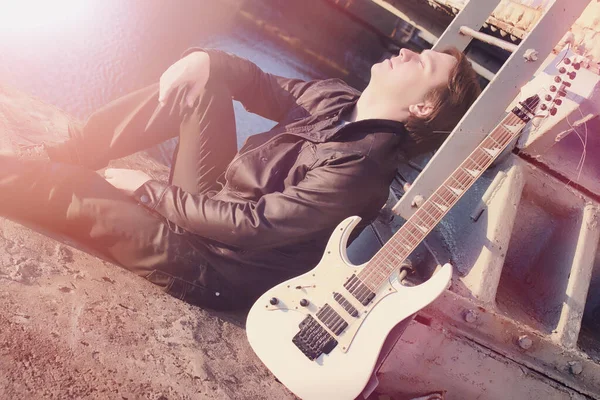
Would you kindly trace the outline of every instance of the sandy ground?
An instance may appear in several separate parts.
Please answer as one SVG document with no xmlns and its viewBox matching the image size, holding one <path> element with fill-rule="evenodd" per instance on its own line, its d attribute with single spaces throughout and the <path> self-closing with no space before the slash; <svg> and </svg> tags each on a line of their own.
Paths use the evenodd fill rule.
<svg viewBox="0 0 600 400">
<path fill-rule="evenodd" d="M 265 368 L 248 345 L 243 328 L 244 315 L 216 314 L 189 305 L 169 296 L 153 285 L 129 272 L 62 242 L 5 219 L 0 219 L 0 399 L 290 399 L 294 398 Z M 0 86 L 0 151 L 16 144 L 61 139 L 68 117 L 58 110 L 11 89 Z M 156 176 L 164 173 L 165 169 L 143 157 L 136 157 L 115 166 L 146 167 Z"/>
<path fill-rule="evenodd" d="M 223 315 L 222 318 L 172 298 L 144 280 L 109 263 L 55 241 L 22 226 L 3 220 L 0 228 L 0 399 L 58 398 L 181 399 L 189 398 L 280 399 L 293 398 L 265 369 L 247 344 L 244 331 L 239 325 L 240 316 Z"/>
</svg>

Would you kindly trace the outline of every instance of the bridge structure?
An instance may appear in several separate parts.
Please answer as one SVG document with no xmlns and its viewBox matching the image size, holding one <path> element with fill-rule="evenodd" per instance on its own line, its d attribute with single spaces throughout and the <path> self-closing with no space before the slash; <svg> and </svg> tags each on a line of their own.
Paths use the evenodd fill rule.
<svg viewBox="0 0 600 400">
<path fill-rule="evenodd" d="M 377 375 L 382 392 L 409 395 L 435 392 L 444 393 L 447 399 L 483 398 L 488 399 L 600 399 L 600 224 L 600 161 L 595 155 L 600 147 L 599 120 L 600 3 L 586 0 L 472 0 L 371 0 L 398 18 L 407 45 L 417 43 L 437 49 L 452 45 L 464 50 L 489 84 L 437 153 L 404 162 L 390 191 L 389 203 L 378 221 L 350 249 L 356 259 L 368 259 L 419 208 L 500 121 L 534 82 L 557 82 L 561 63 L 567 58 L 579 66 L 569 87 L 548 105 L 552 110 L 528 125 L 520 137 L 469 190 L 412 256 L 415 273 L 406 284 L 417 283 L 434 273 L 436 266 L 450 260 L 456 269 L 452 285 L 440 299 L 419 314 L 395 346 Z M 478 63 L 484 53 L 498 56 L 493 63 Z"/>
</svg>

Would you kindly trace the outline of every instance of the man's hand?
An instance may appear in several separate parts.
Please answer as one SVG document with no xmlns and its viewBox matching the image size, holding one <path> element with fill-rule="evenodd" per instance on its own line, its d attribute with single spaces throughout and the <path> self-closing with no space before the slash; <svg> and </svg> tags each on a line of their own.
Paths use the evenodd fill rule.
<svg viewBox="0 0 600 400">
<path fill-rule="evenodd" d="M 135 170 L 110 168 L 105 170 L 105 178 L 110 184 L 131 196 L 135 191 L 152 178 L 143 172 Z"/>
<path fill-rule="evenodd" d="M 186 98 L 186 102 L 189 107 L 192 107 L 197 98 L 201 96 L 209 77 L 210 71 L 210 60 L 209 56 L 206 52 L 198 51 L 189 54 L 172 65 L 164 72 L 160 79 L 159 92 L 159 101 L 161 105 L 165 104 L 172 92 L 182 85 L 189 85 L 189 90 Z"/>
</svg>

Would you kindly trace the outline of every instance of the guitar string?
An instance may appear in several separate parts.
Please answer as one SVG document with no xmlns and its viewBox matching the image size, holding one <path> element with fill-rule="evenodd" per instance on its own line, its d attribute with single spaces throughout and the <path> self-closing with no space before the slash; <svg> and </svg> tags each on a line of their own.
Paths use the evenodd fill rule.
<svg viewBox="0 0 600 400">
<path fill-rule="evenodd" d="M 464 174 L 461 169 L 472 167 L 469 161 L 475 164 L 478 170 L 485 170 L 483 166 L 493 160 L 495 156 L 484 152 L 483 148 L 497 149 L 498 144 L 501 149 L 508 143 L 504 143 L 513 136 L 508 130 L 502 129 L 502 125 L 512 124 L 518 118 L 513 114 L 502 123 L 491 133 L 480 144 L 460 166 L 447 178 L 439 189 L 434 193 L 441 197 L 445 205 L 449 209 L 475 179 Z M 416 226 L 420 226 L 417 220 L 426 221 L 426 218 L 422 216 L 421 209 L 426 210 L 433 202 L 433 200 L 427 202 L 406 223 L 407 227 L 406 231 L 411 237 L 399 235 L 399 239 L 405 239 L 410 247 L 414 248 L 421 242 L 428 232 L 418 232 Z M 381 264 L 390 262 L 389 253 L 382 252 L 372 265 L 371 269 L 380 271 Z M 374 273 L 366 273 L 364 279 L 372 286 Z M 438 221 L 443 216 L 444 212 L 435 212 Z M 393 246 L 399 241 L 394 240 L 391 247 L 392 251 L 397 250 L 397 246 Z M 455 188 L 463 192 L 459 193 L 450 192 L 449 188 Z M 501 137 L 496 140 L 494 138 L 499 132 Z M 405 254 L 406 250 L 400 253 Z"/>
<path fill-rule="evenodd" d="M 474 167 L 466 163 L 474 164 L 478 171 L 482 174 L 501 152 L 516 135 L 502 126 L 522 122 L 520 118 L 511 112 L 510 116 L 500 123 L 477 147 L 444 182 L 440 188 L 434 192 L 428 201 L 407 221 L 403 227 L 409 224 L 415 225 L 412 220 L 418 218 L 423 222 L 428 222 L 419 215 L 428 206 L 433 195 L 437 195 L 444 200 L 444 205 L 448 207 L 447 211 L 458 201 L 463 193 L 476 181 L 480 174 L 475 177 L 467 175 L 462 170 Z M 381 261 L 389 265 L 390 252 L 376 254 L 373 259 L 365 268 L 373 264 L 372 272 L 368 271 L 364 279 L 358 274 L 354 285 L 347 289 L 360 301 L 364 300 L 363 296 L 376 291 L 377 287 L 381 285 L 389 276 L 390 271 L 385 272 L 380 270 Z M 334 327 L 339 327 L 345 320 L 330 309 L 326 314 L 318 318 L 328 326 L 332 321 L 337 324 L 329 329 L 335 333 Z M 407 231 L 416 239 L 414 243 L 409 238 L 410 251 L 399 251 L 400 256 L 408 256 L 413 250 L 427 235 L 431 229 L 427 232 L 421 232 L 422 238 L 416 236 L 409 225 Z M 464 191 L 454 197 L 447 188 L 449 179 L 453 179 L 459 183 L 459 188 Z M 431 220 L 432 229 L 441 220 L 446 212 L 440 209 L 441 213 Z M 372 281 L 375 273 L 383 275 L 383 279 L 371 289 Z M 392 251 L 395 250 L 395 237 L 403 239 L 402 230 L 390 240 Z M 482 148 L 497 149 L 499 153 L 493 156 L 485 152 Z M 446 190 L 446 194 L 442 195 L 438 193 L 442 189 Z M 496 140 L 494 137 L 498 132 L 501 137 Z M 353 293 L 358 286 L 362 285 L 357 293 Z M 455 174 L 459 175 L 458 179 L 454 178 Z M 489 144 L 490 138 L 493 143 Z"/>
<path fill-rule="evenodd" d="M 503 125 L 510 125 L 521 120 L 513 113 L 496 127 L 493 132 L 485 138 L 463 163 L 446 179 L 441 187 L 434 193 L 444 201 L 449 210 L 465 191 L 476 181 L 475 177 L 465 174 L 464 170 L 473 166 L 468 164 L 475 164 L 478 169 L 485 164 L 490 164 L 515 135 L 503 127 Z M 408 225 L 406 231 L 413 239 L 401 235 L 397 235 L 413 248 L 417 246 L 429 232 L 418 232 L 415 226 L 420 226 L 423 222 L 436 224 L 446 212 L 433 212 L 437 217 L 430 222 L 423 214 L 430 214 L 426 210 L 432 211 L 433 201 L 427 201 L 404 225 Z M 389 271 L 384 272 L 380 269 L 381 264 L 389 264 L 395 257 L 400 258 L 407 254 L 406 250 L 400 252 L 394 244 L 399 240 L 393 240 L 391 251 L 380 253 L 373 258 L 377 258 L 367 265 L 367 269 L 371 265 L 371 269 L 385 276 L 384 280 L 373 286 L 375 272 L 368 271 L 359 278 L 364 279 L 368 287 L 372 285 L 374 289 L 389 277 Z M 449 193 L 448 187 L 456 187 L 463 192 L 457 194 Z M 484 148 L 494 149 L 498 150 L 498 154 L 492 155 L 484 152 Z M 399 243 L 406 248 L 406 243 Z M 487 169 L 486 165 L 483 170 Z"/>
<path fill-rule="evenodd" d="M 524 122 L 518 116 L 511 111 L 511 115 L 499 124 L 456 169 L 409 220 L 404 225 L 410 224 L 407 231 L 411 236 L 417 239 L 414 244 L 409 238 L 408 242 L 410 250 L 406 252 L 406 243 L 401 243 L 405 248 L 396 254 L 394 245 L 398 244 L 394 236 L 390 252 L 376 254 L 371 262 L 366 265 L 365 270 L 372 265 L 373 274 L 368 272 L 363 280 L 360 275 L 364 270 L 357 274 L 355 284 L 347 289 L 352 292 L 361 284 L 360 290 L 366 289 L 366 293 L 351 293 L 361 300 L 361 294 L 368 294 L 377 291 L 378 287 L 386 280 L 394 269 L 383 271 L 379 270 L 382 263 L 390 265 L 394 258 L 405 259 L 412 252 L 462 196 L 517 135 L 504 127 L 508 125 L 512 127 L 514 123 Z M 340 327 L 345 321 L 334 309 L 329 309 L 325 318 L 329 322 L 338 322 L 330 329 L 334 331 Z M 421 220 L 417 226 L 432 224 L 431 228 L 426 232 L 421 231 L 420 235 L 415 235 L 412 229 L 415 225 L 412 218 Z M 434 205 L 432 215 L 427 209 L 432 203 L 433 194 L 443 200 L 446 211 Z M 383 278 L 371 291 L 369 287 L 375 271 L 381 273 Z M 448 187 L 455 187 L 462 191 L 458 194 L 449 193 Z M 499 151 L 495 155 L 485 152 L 484 148 Z M 475 177 L 467 171 L 471 168 L 479 173 Z M 457 184 L 451 185 L 447 184 L 452 178 Z M 406 239 L 399 231 L 398 239 Z M 536 107 L 540 100 L 539 97 L 532 107 Z M 437 193 L 444 188 L 447 194 Z M 500 138 L 493 138 L 500 130 Z M 487 141 L 493 142 L 490 147 Z M 520 133 L 525 124 L 519 129 Z M 476 161 L 472 159 L 475 154 Z M 466 164 L 475 164 L 475 168 L 471 165 Z M 391 256 L 391 260 L 387 259 Z"/>
<path fill-rule="evenodd" d="M 459 200 L 460 196 L 454 197 L 446 187 L 449 180 L 454 177 L 456 172 L 462 173 L 463 167 L 474 167 L 471 165 L 465 165 L 469 161 L 482 171 L 486 170 L 487 166 L 480 168 L 485 164 L 490 163 L 497 157 L 488 155 L 482 149 L 482 147 L 495 149 L 497 145 L 502 150 L 510 141 L 515 135 L 506 129 L 502 129 L 502 126 L 521 121 L 512 111 L 511 115 L 499 124 L 477 147 L 444 182 L 440 188 L 434 192 L 430 199 L 436 194 L 444 200 L 444 204 L 450 209 L 453 205 L 453 203 Z M 371 292 L 376 291 L 376 287 L 371 288 L 373 277 L 375 273 L 382 274 L 384 279 L 380 280 L 379 285 L 389 278 L 390 270 L 387 274 L 381 271 L 378 264 L 382 257 L 385 263 L 389 264 L 389 253 L 383 253 L 383 258 L 379 252 L 365 268 L 369 268 L 373 263 L 376 267 L 371 267 L 374 272 L 368 271 L 363 279 L 359 273 L 355 282 L 348 290 L 361 302 Z M 338 323 L 343 319 L 338 314 L 336 318 L 331 312 L 327 312 L 327 315 L 318 318 L 325 324 L 329 326 L 333 319 L 338 318 Z M 459 177 L 459 181 L 462 190 L 464 184 L 464 192 L 468 189 L 469 185 L 477 180 L 473 179 L 469 183 L 469 176 Z M 405 224 L 403 228 L 409 224 L 413 225 L 412 220 L 417 217 L 423 221 L 419 214 L 424 208 L 430 204 L 429 199 Z M 409 233 L 416 239 L 414 244 L 409 238 L 410 247 L 415 248 L 423 239 L 419 239 L 410 229 Z M 502 137 L 499 142 L 493 138 L 494 145 L 488 146 L 487 140 L 499 132 Z M 401 231 L 391 239 L 390 238 L 392 251 L 395 249 L 396 236 L 403 239 Z M 437 216 L 437 220 L 432 218 L 434 227 L 444 215 L 443 211 Z M 443 188 L 448 193 L 441 196 L 437 193 Z M 479 155 L 475 155 L 475 160 L 471 157 L 479 151 Z M 410 255 L 411 250 L 406 252 L 406 256 Z M 359 288 L 358 293 L 353 293 L 357 288 Z M 400 251 L 399 254 L 404 256 L 404 252 Z M 423 238 L 429 233 L 424 233 Z M 508 143 L 504 143 L 508 138 Z M 470 178 L 478 178 L 480 176 L 474 177 Z M 466 178 L 465 182 L 462 181 Z M 336 330 L 329 328 L 333 331 Z"/>
<path fill-rule="evenodd" d="M 452 207 L 454 202 L 457 202 L 463 193 L 456 197 L 450 193 L 446 186 L 451 186 L 446 184 L 451 178 L 465 188 L 460 187 L 463 192 L 467 190 L 471 184 L 475 182 L 477 177 L 466 175 L 461 176 L 467 168 L 472 168 L 472 165 L 467 165 L 467 161 L 474 165 L 478 168 L 481 167 L 480 163 L 483 162 L 489 165 L 485 165 L 481 172 L 485 171 L 487 168 L 501 152 L 504 148 L 516 135 L 502 127 L 514 123 L 522 122 L 520 118 L 511 111 L 511 115 L 499 124 L 478 146 L 458 168 L 445 180 L 443 185 L 434 194 L 441 198 L 448 207 L 446 212 Z M 346 289 L 361 301 L 364 299 L 363 295 L 371 293 L 387 279 L 391 271 L 382 272 L 380 266 L 382 261 L 389 265 L 390 261 L 388 257 L 392 254 L 398 258 L 402 257 L 406 258 L 422 240 L 426 237 L 429 232 L 421 232 L 426 234 L 420 239 L 413 233 L 411 229 L 407 229 L 410 235 L 417 239 L 414 244 L 411 239 L 407 241 L 412 249 L 408 252 L 399 251 L 400 255 L 393 253 L 395 243 L 392 242 L 392 253 L 383 253 L 376 254 L 374 258 L 364 269 L 371 267 L 371 271 L 367 271 L 367 274 L 361 274 L 364 270 L 359 273 L 354 283 Z M 432 217 L 427 211 L 426 206 L 429 206 L 430 200 L 430 198 L 413 217 L 418 218 L 423 222 L 428 222 L 421 215 L 421 209 L 428 214 L 435 226 L 444 216 L 445 212 L 437 207 L 434 209 L 442 211 L 434 212 L 438 220 Z M 374 286 L 372 291 L 369 286 L 372 286 L 374 273 L 382 274 L 384 279 L 380 279 L 379 284 Z M 498 145 L 498 154 L 492 155 L 484 152 L 483 147 L 488 148 L 495 149 Z M 445 189 L 447 193 L 443 195 L 437 192 L 441 189 Z M 338 323 L 345 321 L 337 314 Z M 499 132 L 501 137 L 497 141 L 494 137 Z M 330 314 L 326 316 L 326 321 L 331 322 Z M 486 142 L 490 140 L 494 142 L 490 147 Z M 400 239 L 406 240 L 401 234 L 396 236 Z M 412 226 L 412 216 L 405 225 L 411 222 Z M 360 285 L 359 291 L 355 293 L 355 291 Z M 508 139 L 511 139 L 506 143 L 502 143 Z M 478 150 L 480 155 L 476 155 Z M 397 242 L 394 237 L 393 238 L 394 242 Z M 400 243 L 405 245 L 406 248 L 406 243 Z M 365 276 L 363 279 L 361 275 Z M 465 182 L 462 181 L 466 178 Z"/>
<path fill-rule="evenodd" d="M 462 171 L 473 166 L 469 162 L 481 169 L 481 162 L 491 164 L 499 153 L 493 156 L 483 152 L 483 148 L 502 149 L 507 145 L 515 134 L 505 129 L 502 125 L 511 125 L 522 120 L 511 111 L 511 116 L 500 123 L 493 132 L 488 135 L 459 167 L 445 180 L 443 184 L 434 194 L 442 199 L 448 211 L 470 185 L 476 181 L 475 177 L 467 175 Z M 422 216 L 423 212 L 427 213 L 427 209 L 432 212 L 430 205 L 432 196 L 404 225 L 408 225 L 406 232 L 416 240 L 408 238 L 400 233 L 397 239 L 404 239 L 402 244 L 392 238 L 392 251 L 385 252 L 376 254 L 371 262 L 364 268 L 369 270 L 358 274 L 359 279 L 364 282 L 365 286 L 373 286 L 374 290 L 389 277 L 389 273 L 394 270 L 383 272 L 380 267 L 382 263 L 389 264 L 395 257 L 399 259 L 409 255 L 411 251 L 398 250 L 396 244 L 408 245 L 414 249 L 429 232 L 422 232 L 418 233 L 415 229 L 417 217 L 422 222 L 427 222 L 427 218 Z M 448 191 L 448 187 L 458 186 L 463 191 L 456 197 Z M 438 223 L 445 213 L 442 209 L 435 213 L 438 220 L 432 218 L 432 222 Z M 376 274 L 386 277 L 376 285 L 372 285 Z M 456 181 L 460 184 L 449 185 L 450 180 Z M 494 138 L 499 130 L 501 138 Z M 445 189 L 446 193 L 442 194 L 440 189 Z M 490 147 L 490 141 L 494 142 Z M 488 168 L 486 165 L 483 171 Z M 508 142 L 504 143 L 508 138 Z"/>
<path fill-rule="evenodd" d="M 371 288 L 374 275 L 381 274 L 383 278 L 382 282 L 389 278 L 389 271 L 387 274 L 380 269 L 378 264 L 381 263 L 381 258 L 385 262 L 389 263 L 389 257 L 390 253 L 380 253 L 374 255 L 374 259 L 364 268 L 367 269 L 366 275 L 364 270 L 359 273 L 357 277 L 358 278 L 354 285 L 349 290 L 353 292 L 360 286 L 358 293 L 352 293 L 361 301 L 364 295 L 368 295 L 375 287 Z M 476 156 L 477 160 L 473 160 L 471 156 L 477 152 L 485 143 L 487 139 L 495 134 L 502 125 L 520 121 L 520 119 L 511 111 L 511 115 L 498 125 L 494 131 L 487 136 L 460 166 L 455 172 L 460 170 L 468 159 L 479 167 L 479 163 L 485 160 L 490 160 L 484 155 Z M 406 245 L 406 241 L 413 249 L 421 240 L 412 229 L 412 216 L 405 224 L 406 228 L 401 231 L 397 237 L 403 239 L 404 243 L 399 243 Z M 442 195 L 438 193 L 442 188 L 449 192 L 445 187 L 447 182 L 454 174 L 454 172 L 434 194 L 443 199 L 444 202 L 450 209 L 452 194 L 449 193 Z M 409 256 L 411 251 L 398 251 L 402 256 L 397 258 Z M 416 240 L 402 236 L 402 233 L 407 233 Z M 392 239 L 392 249 L 396 250 L 393 245 L 397 242 L 394 236 Z M 508 132 L 508 137 L 512 136 L 511 132 L 501 130 L 502 135 Z M 428 200 L 421 208 L 425 207 L 429 202 Z M 415 216 L 420 213 L 418 211 Z"/>
<path fill-rule="evenodd" d="M 413 216 L 417 224 L 414 223 L 412 218 L 404 225 L 408 225 L 405 230 L 411 237 L 416 238 L 415 242 L 406 236 L 398 235 L 398 239 L 402 239 L 404 242 L 396 243 L 400 240 L 393 240 L 392 244 L 391 249 L 386 252 L 376 254 L 371 262 L 367 265 L 366 269 L 373 265 L 372 270 L 377 271 L 385 278 L 372 288 L 375 290 L 384 281 L 389 278 L 389 274 L 396 268 L 384 268 L 387 270 L 382 272 L 380 266 L 383 264 L 392 264 L 394 258 L 404 260 L 413 250 L 406 252 L 407 242 L 413 248 L 419 245 L 422 240 L 426 237 L 431 230 L 425 232 L 415 229 L 415 225 L 419 228 L 423 222 L 426 226 L 432 222 L 434 224 L 432 228 L 441 220 L 446 212 L 442 210 L 438 215 L 432 216 L 432 209 L 437 210 L 441 209 L 428 200 Z M 450 198 L 445 195 L 439 195 L 438 190 L 433 194 L 442 199 L 446 203 L 449 199 L 451 203 L 445 204 L 450 208 L 454 205 L 453 203 L 458 201 L 464 192 L 476 181 L 478 177 L 473 177 L 469 172 L 469 176 L 465 174 L 467 168 L 466 164 L 468 161 L 475 162 L 471 156 L 477 151 L 481 151 L 489 146 L 483 144 L 486 141 L 493 141 L 493 145 L 488 147 L 495 150 L 498 145 L 498 149 L 503 150 L 514 138 L 515 134 L 503 128 L 504 133 L 501 130 L 501 137 L 508 131 L 508 137 L 495 139 L 497 131 L 490 133 L 464 162 L 445 180 L 443 185 L 439 189 L 449 190 L 446 186 L 458 186 L 462 192 L 456 196 L 450 194 Z M 359 278 L 363 279 L 367 286 L 372 286 L 373 274 L 368 272 L 365 274 L 359 274 Z M 488 155 L 484 156 L 484 161 L 488 164 L 484 170 L 490 165 L 501 152 L 495 155 L 489 155 L 492 159 L 488 159 Z M 564 89 L 565 85 L 563 82 L 551 100 L 552 104 L 557 97 L 559 92 Z M 494 131 L 508 124 L 508 118 L 505 119 Z M 400 244 L 406 250 L 400 250 L 394 247 L 393 244 Z M 446 185 L 451 179 L 460 185 Z M 541 100 L 539 97 L 532 105 L 536 107 Z M 516 115 L 510 115 L 514 123 Z M 478 160 L 475 164 L 479 167 L 478 163 L 482 160 Z M 434 211 L 433 214 L 438 214 L 439 211 Z M 502 143 L 508 139 L 508 143 Z M 420 224 L 417 219 L 421 221 Z M 408 222 L 411 222 L 409 226 Z"/>
<path fill-rule="evenodd" d="M 497 155 L 490 155 L 492 159 L 486 160 L 488 156 L 484 155 L 476 161 L 471 157 L 477 150 L 481 151 L 485 141 L 491 139 L 494 143 L 491 147 L 493 150 L 497 144 L 501 151 L 516 135 L 505 129 L 503 133 L 501 130 L 501 136 L 508 131 L 508 137 L 506 138 L 499 139 L 499 143 L 494 137 L 495 131 L 508 123 L 509 118 L 507 118 L 491 133 L 487 136 L 473 152 L 455 171 L 443 184 L 413 216 L 414 217 L 427 224 L 429 218 L 434 223 L 434 227 L 454 204 L 453 203 L 458 201 L 464 192 L 476 181 L 479 176 L 474 177 L 467 175 L 462 176 L 468 167 L 465 165 L 468 160 L 480 167 L 479 162 L 484 161 L 489 164 L 481 172 L 482 174 L 501 152 L 500 150 Z M 413 231 L 415 225 L 412 221 L 412 216 L 404 225 L 408 225 L 405 230 L 410 236 L 417 239 L 414 244 L 410 238 L 407 238 L 401 235 L 395 235 L 391 239 L 398 243 L 392 243 L 391 250 L 386 253 L 377 253 L 364 269 L 370 269 L 365 275 L 364 270 L 358 273 L 356 277 L 355 285 L 348 288 L 350 291 L 354 291 L 358 285 L 363 285 L 362 290 L 368 292 L 376 291 L 377 287 L 387 279 L 389 279 L 389 275 L 395 268 L 389 270 L 385 267 L 386 271 L 381 271 L 380 264 L 393 264 L 392 262 L 395 258 L 403 261 L 409 256 L 416 246 L 418 246 L 431 230 L 415 234 Z M 452 179 L 456 182 L 458 182 L 460 186 L 465 185 L 464 188 L 460 188 L 463 192 L 460 193 L 456 199 L 452 194 L 447 193 L 443 195 L 437 192 L 443 188 L 448 192 L 446 182 Z M 445 203 L 446 211 L 433 204 L 429 200 L 433 198 L 434 194 Z M 374 286 L 372 291 L 370 287 L 375 273 L 383 275 L 383 280 L 378 284 Z M 510 117 L 510 123 L 522 121 L 511 111 L 512 115 Z M 561 89 L 557 90 L 551 101 L 555 100 L 559 92 L 565 86 L 562 82 Z M 400 244 L 405 250 L 400 250 L 394 247 L 394 244 Z M 534 102 L 533 107 L 536 107 L 541 100 L 541 96 Z M 508 138 L 510 139 L 508 143 L 502 144 L 502 142 Z M 394 240 L 396 236 L 403 241 Z M 429 207 L 429 211 L 435 210 L 437 211 L 433 211 L 434 217 L 428 210 Z M 420 215 L 426 213 L 428 217 Z M 466 177 L 466 183 L 462 179 Z M 445 202 L 450 201 L 450 203 Z"/>
</svg>

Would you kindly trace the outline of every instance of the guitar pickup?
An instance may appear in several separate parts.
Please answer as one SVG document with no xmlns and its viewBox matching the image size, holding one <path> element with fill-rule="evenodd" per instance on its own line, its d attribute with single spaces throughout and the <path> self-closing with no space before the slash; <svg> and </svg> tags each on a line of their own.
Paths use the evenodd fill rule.
<svg viewBox="0 0 600 400">
<path fill-rule="evenodd" d="M 346 300 L 342 294 L 335 292 L 334 291 L 333 296 L 336 302 L 342 306 L 351 316 L 356 318 L 360 315 L 358 311 L 351 303 Z"/>
</svg>

